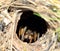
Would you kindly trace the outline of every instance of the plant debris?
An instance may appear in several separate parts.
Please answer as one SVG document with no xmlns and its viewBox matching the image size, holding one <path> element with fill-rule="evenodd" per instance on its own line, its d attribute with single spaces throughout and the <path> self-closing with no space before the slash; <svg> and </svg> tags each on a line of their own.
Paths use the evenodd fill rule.
<svg viewBox="0 0 60 51">
<path fill-rule="evenodd" d="M 54 1 L 50 0 L 1 0 L 3 1 L 0 0 L 0 51 L 60 51 L 60 1 L 58 0 L 52 0 Z M 35 37 L 34 40 L 36 40 L 35 42 L 31 43 L 29 43 L 21 41 L 17 35 L 16 33 L 18 22 L 21 18 L 21 16 L 25 10 L 26 11 L 29 10 L 33 11 L 36 16 L 41 16 L 41 18 L 42 18 L 49 24 L 49 28 L 47 28 L 47 32 L 42 35 L 37 41 L 36 39 Z M 32 41 L 32 36 L 29 36 L 30 39 L 31 37 L 31 41 L 30 42 Z M 23 38 L 27 38 L 25 37 L 27 36 L 24 37 L 24 34 L 22 39 L 23 41 Z"/>
</svg>

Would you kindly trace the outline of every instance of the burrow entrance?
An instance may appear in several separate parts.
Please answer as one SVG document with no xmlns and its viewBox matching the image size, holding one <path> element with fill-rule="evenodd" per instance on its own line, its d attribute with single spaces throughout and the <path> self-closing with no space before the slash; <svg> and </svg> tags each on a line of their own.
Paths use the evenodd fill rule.
<svg viewBox="0 0 60 51">
<path fill-rule="evenodd" d="M 22 42 L 32 43 L 38 40 L 42 35 L 43 33 L 44 35 L 47 31 L 48 27 L 48 23 L 42 18 L 41 17 L 34 14 L 33 15 L 33 11 L 29 10 L 26 11 L 25 10 L 21 16 L 21 19 L 19 20 L 17 24 L 17 28 L 16 32 L 20 40 L 24 41 Z"/>
</svg>

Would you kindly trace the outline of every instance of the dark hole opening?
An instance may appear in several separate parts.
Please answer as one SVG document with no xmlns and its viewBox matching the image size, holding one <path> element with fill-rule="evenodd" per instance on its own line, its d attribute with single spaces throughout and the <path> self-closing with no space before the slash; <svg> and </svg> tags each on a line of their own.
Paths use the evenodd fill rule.
<svg viewBox="0 0 60 51">
<path fill-rule="evenodd" d="M 24 41 L 22 42 L 32 43 L 38 40 L 42 35 L 43 33 L 44 35 L 47 31 L 48 27 L 48 23 L 42 18 L 34 14 L 33 15 L 33 11 L 29 10 L 26 11 L 25 10 L 21 16 L 21 18 L 18 22 L 17 28 L 16 32 L 20 40 Z"/>
</svg>

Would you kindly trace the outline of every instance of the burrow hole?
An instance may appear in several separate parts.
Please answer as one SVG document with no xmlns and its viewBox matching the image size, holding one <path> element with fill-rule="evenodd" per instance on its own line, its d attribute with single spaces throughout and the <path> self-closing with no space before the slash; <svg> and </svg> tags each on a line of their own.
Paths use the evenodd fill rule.
<svg viewBox="0 0 60 51">
<path fill-rule="evenodd" d="M 45 34 L 46 33 L 48 28 L 48 24 L 44 19 L 39 16 L 35 15 L 33 11 L 29 10 L 26 11 L 25 10 L 21 16 L 21 19 L 18 21 L 17 26 L 16 32 L 18 37 L 20 37 L 18 38 L 24 42 L 31 43 L 38 41 L 37 40 L 43 35 L 41 34 Z"/>
</svg>

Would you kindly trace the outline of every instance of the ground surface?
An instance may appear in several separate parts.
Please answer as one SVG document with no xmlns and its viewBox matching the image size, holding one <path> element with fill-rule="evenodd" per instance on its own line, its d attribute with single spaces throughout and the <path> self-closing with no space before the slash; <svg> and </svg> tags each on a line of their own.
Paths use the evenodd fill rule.
<svg viewBox="0 0 60 51">
<path fill-rule="evenodd" d="M 17 0 L 19 1 L 11 0 L 1 0 L 3 1 L 0 0 L 0 24 L 1 22 L 0 26 L 1 24 L 0 28 L 0 51 L 59 51 L 60 49 L 60 42 L 57 41 L 57 36 L 60 36 L 56 34 L 59 34 L 60 30 L 60 29 L 58 29 L 57 28 L 59 28 L 60 27 L 60 13 L 59 15 L 60 11 L 59 13 L 60 7 L 59 8 L 60 3 L 56 0 L 55 2 L 54 0 L 52 1 L 48 0 L 50 1 L 46 0 L 44 1 L 42 0 L 38 1 L 40 0 L 35 0 L 34 2 L 29 0 L 25 2 L 24 0 L 21 1 Z M 40 14 L 44 20 L 45 19 L 49 24 L 50 25 L 50 29 L 48 29 L 48 30 L 45 35 L 44 35 L 38 40 L 34 43 L 29 44 L 25 42 L 23 42 L 20 40 L 19 39 L 16 34 L 16 29 L 17 23 L 20 18 L 19 15 L 21 15 L 20 11 L 23 10 L 23 11 L 26 10 L 28 9 L 33 10 L 35 12 L 41 13 Z M 53 4 L 54 5 L 53 8 L 54 8 L 53 10 L 50 6 L 49 8 L 49 4 Z M 5 26 L 4 31 L 1 31 L 3 29 L 1 27 L 4 27 L 1 25 L 4 25 Z M 8 9 L 9 8 L 11 7 L 10 12 L 7 11 Z M 3 22 L 6 24 L 1 23 Z M 48 7 L 46 7 L 47 4 Z M 58 30 L 56 31 L 56 28 Z"/>
</svg>

